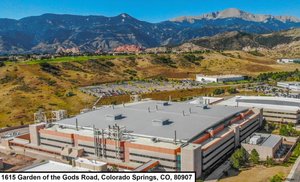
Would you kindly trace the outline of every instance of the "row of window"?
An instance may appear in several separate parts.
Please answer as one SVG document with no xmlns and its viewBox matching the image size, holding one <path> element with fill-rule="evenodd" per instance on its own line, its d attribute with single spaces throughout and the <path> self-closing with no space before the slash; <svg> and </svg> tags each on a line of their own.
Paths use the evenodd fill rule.
<svg viewBox="0 0 300 182">
<path fill-rule="evenodd" d="M 265 117 L 273 118 L 286 119 L 294 119 L 292 120 L 298 119 L 294 117 L 282 116 L 275 116 L 265 115 Z"/>
<path fill-rule="evenodd" d="M 204 164 L 202 165 L 205 165 L 212 161 L 213 160 L 220 157 L 219 155 L 226 150 L 230 148 L 231 149 L 235 148 L 234 147 L 234 143 L 229 143 L 226 147 L 222 148 L 224 149 L 220 151 L 213 156 L 215 157 L 210 158 L 212 159 L 202 163 Z"/>
<path fill-rule="evenodd" d="M 79 146 L 92 149 L 95 150 L 95 147 L 93 146 L 89 146 L 81 144 L 78 144 L 78 146 Z M 109 149 L 105 149 L 105 151 L 116 152 L 116 150 Z M 122 149 L 120 152 L 121 153 L 123 153 Z M 99 150 L 102 150 L 102 148 L 99 148 Z"/>
<path fill-rule="evenodd" d="M 135 156 L 146 158 L 148 158 L 158 160 L 170 162 L 176 162 L 176 160 L 174 160 L 162 158 L 152 156 L 139 154 L 134 153 L 130 153 L 130 155 Z"/>
<path fill-rule="evenodd" d="M 242 141 L 252 134 L 255 130 L 259 128 L 259 124 L 257 123 L 251 127 L 248 131 L 241 135 L 240 136 L 240 141 Z"/>
<path fill-rule="evenodd" d="M 41 145 L 44 145 L 52 147 L 61 149 L 63 147 L 58 146 L 45 143 L 41 142 Z"/>
<path fill-rule="evenodd" d="M 288 113 L 282 112 L 268 111 L 264 111 L 264 114 L 267 113 L 279 114 L 290 115 L 295 115 L 295 116 L 299 114 L 297 113 Z"/>
<path fill-rule="evenodd" d="M 117 159 L 117 157 L 108 155 L 104 155 L 106 156 L 103 158 L 108 158 Z M 85 151 L 85 153 L 92 155 L 96 155 L 95 154 L 94 152 L 89 152 Z M 121 159 L 123 158 L 122 156 Z"/>
<path fill-rule="evenodd" d="M 45 140 L 57 142 L 62 143 L 69 144 L 73 144 L 73 142 L 63 141 L 49 138 L 40 137 L 41 140 Z"/>
<path fill-rule="evenodd" d="M 223 141 L 221 145 L 218 146 L 213 150 L 206 154 L 203 153 L 203 158 L 205 158 L 212 154 L 212 153 L 223 146 L 229 141 L 233 138 L 234 138 L 234 135 L 230 137 L 225 141 Z"/>
<path fill-rule="evenodd" d="M 213 153 L 213 155 L 209 156 L 203 157 L 203 165 L 205 165 L 211 161 L 212 160 L 213 160 L 221 154 L 219 153 L 221 153 L 225 150 L 230 147 L 233 147 L 234 149 L 234 141 L 232 136 L 231 141 L 232 142 L 228 142 L 223 145 L 219 147 L 218 146 L 218 150 L 219 148 L 223 149 L 218 151 L 218 152 Z"/>
<path fill-rule="evenodd" d="M 244 128 L 240 131 L 240 138 L 242 136 L 254 127 L 254 126 L 259 125 L 259 122 L 257 122 L 258 120 L 255 121 L 251 123 L 251 124 Z"/>
<path fill-rule="evenodd" d="M 216 161 L 208 167 L 205 169 L 202 168 L 202 171 L 205 173 L 209 173 L 219 166 L 218 164 L 222 162 L 226 159 L 233 153 L 234 149 L 233 147 L 232 149 L 231 149 L 223 155 Z"/>
<path fill-rule="evenodd" d="M 258 122 L 258 120 L 253 120 L 255 121 L 251 121 L 253 122 L 246 127 L 240 129 L 240 134 L 244 132 L 243 131 L 248 129 L 250 127 Z"/>
</svg>

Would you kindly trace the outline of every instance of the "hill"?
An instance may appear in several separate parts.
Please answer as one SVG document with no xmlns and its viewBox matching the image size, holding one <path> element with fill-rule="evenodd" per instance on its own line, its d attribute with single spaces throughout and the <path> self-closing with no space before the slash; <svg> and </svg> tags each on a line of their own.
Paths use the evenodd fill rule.
<svg viewBox="0 0 300 182">
<path fill-rule="evenodd" d="M 208 51 L 203 53 L 173 54 L 126 56 L 68 57 L 37 61 L 19 62 L 6 62 L 6 66 L 0 67 L 0 127 L 7 126 L 25 124 L 33 121 L 33 113 L 42 108 L 48 111 L 60 109 L 66 109 L 70 115 L 78 114 L 81 109 L 87 107 L 91 107 L 97 98 L 81 93 L 78 88 L 82 86 L 94 85 L 102 83 L 113 82 L 122 80 L 156 78 L 162 77 L 172 79 L 194 78 L 196 74 L 200 73 L 209 74 L 235 74 L 256 75 L 262 72 L 286 70 L 293 70 L 300 67 L 299 64 L 293 66 L 276 64 L 276 61 L 267 57 L 256 56 L 242 51 L 228 51 L 222 52 Z"/>
<path fill-rule="evenodd" d="M 252 34 L 241 32 L 236 31 L 232 32 L 228 32 L 220 34 L 210 37 L 206 37 L 195 39 L 191 41 L 193 44 L 207 48 L 217 50 L 235 50 L 254 51 L 258 51 L 264 54 L 267 54 L 274 57 L 295 56 L 299 56 L 300 40 L 300 29 L 294 29 L 290 30 L 266 34 Z"/>
</svg>

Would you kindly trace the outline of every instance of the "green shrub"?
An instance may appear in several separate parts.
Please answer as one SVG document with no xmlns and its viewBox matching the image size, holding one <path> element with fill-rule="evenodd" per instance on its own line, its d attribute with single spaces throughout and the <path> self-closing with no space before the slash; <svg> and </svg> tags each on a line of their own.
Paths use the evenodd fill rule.
<svg viewBox="0 0 300 182">
<path fill-rule="evenodd" d="M 45 71 L 46 72 L 50 73 L 54 75 L 59 75 L 61 74 L 60 71 L 59 67 L 58 67 L 54 65 L 52 65 L 46 62 L 42 62 L 44 63 L 40 63 L 41 70 Z"/>
<path fill-rule="evenodd" d="M 257 149 L 253 149 L 251 152 L 250 157 L 249 156 L 250 161 L 254 164 L 258 164 L 259 162 L 259 157 L 260 159 L 259 154 L 256 150 Z"/>
<path fill-rule="evenodd" d="M 0 67 L 4 67 L 5 65 L 5 63 L 1 61 L 0 62 Z"/>
<path fill-rule="evenodd" d="M 214 90 L 213 93 L 215 95 L 220 95 L 225 93 L 225 90 L 221 88 L 218 88 Z"/>
<path fill-rule="evenodd" d="M 170 56 L 154 56 L 154 59 L 152 61 L 153 64 L 157 64 L 164 65 L 175 68 L 177 67 L 175 62 L 172 60 Z"/>
<path fill-rule="evenodd" d="M 230 94 L 234 94 L 238 93 L 237 89 L 233 87 L 231 87 L 227 89 L 227 92 Z"/>
<path fill-rule="evenodd" d="M 284 178 L 282 174 L 277 174 L 271 178 L 270 181 L 271 182 L 280 182 L 284 181 Z"/>
</svg>

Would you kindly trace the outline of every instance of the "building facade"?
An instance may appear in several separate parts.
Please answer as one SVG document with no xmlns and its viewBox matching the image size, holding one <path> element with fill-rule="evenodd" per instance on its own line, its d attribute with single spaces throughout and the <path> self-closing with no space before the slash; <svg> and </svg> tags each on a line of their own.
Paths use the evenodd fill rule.
<svg viewBox="0 0 300 182">
<path fill-rule="evenodd" d="M 240 81 L 245 79 L 245 77 L 241 75 L 205 75 L 199 74 L 197 75 L 196 76 L 196 81 L 204 83 L 221 82 Z"/>
<path fill-rule="evenodd" d="M 217 104 L 219 105 L 223 105 L 241 107 L 253 107 L 263 109 L 263 115 L 266 120 L 272 122 L 285 123 L 289 123 L 298 124 L 300 121 L 300 99 L 289 98 L 279 97 L 257 96 L 237 96 L 223 101 Z"/>
<path fill-rule="evenodd" d="M 197 177 L 202 177 L 207 175 L 229 157 L 236 148 L 240 146 L 241 142 L 253 133 L 261 126 L 263 119 L 261 109 L 250 109 L 241 107 L 219 106 L 206 106 L 184 103 L 149 101 L 131 104 L 105 107 L 70 118 L 53 123 L 41 123 L 30 125 L 30 140 L 27 142 L 15 140 L 9 141 L 11 148 L 19 147 L 25 149 L 51 153 L 62 156 L 65 160 L 72 160 L 80 157 L 99 160 L 118 167 L 133 170 L 145 163 L 149 163 L 153 164 L 150 170 L 167 171 L 196 171 Z"/>
<path fill-rule="evenodd" d="M 280 87 L 284 88 L 289 89 L 292 91 L 299 92 L 300 90 L 300 82 L 277 82 L 277 86 Z"/>
<path fill-rule="evenodd" d="M 277 59 L 277 63 L 281 64 L 294 63 L 299 63 L 300 61 L 300 59 L 293 59 L 283 58 L 281 59 Z"/>
<path fill-rule="evenodd" d="M 267 160 L 267 158 L 276 158 L 283 157 L 281 156 L 285 153 L 279 154 L 279 150 L 282 146 L 282 142 L 283 140 L 281 136 L 268 134 L 258 133 L 254 133 L 245 140 L 242 143 L 242 147 L 250 154 L 253 149 L 254 151 L 254 149 L 258 152 L 260 160 Z"/>
</svg>

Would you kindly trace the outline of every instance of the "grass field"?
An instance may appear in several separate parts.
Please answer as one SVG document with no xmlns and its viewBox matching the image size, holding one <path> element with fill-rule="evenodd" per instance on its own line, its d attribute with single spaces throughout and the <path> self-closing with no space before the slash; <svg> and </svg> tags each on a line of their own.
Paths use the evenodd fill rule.
<svg viewBox="0 0 300 182">
<path fill-rule="evenodd" d="M 55 63 L 72 62 L 82 62 L 95 59 L 102 59 L 106 60 L 119 58 L 123 58 L 130 57 L 127 55 L 100 55 L 98 56 L 75 56 L 61 57 L 48 59 L 38 60 L 31 60 L 19 62 L 18 64 L 25 64 L 30 65 L 43 63 L 47 62 L 48 63 Z M 10 62 L 5 63 L 9 65 L 16 63 Z"/>
</svg>

